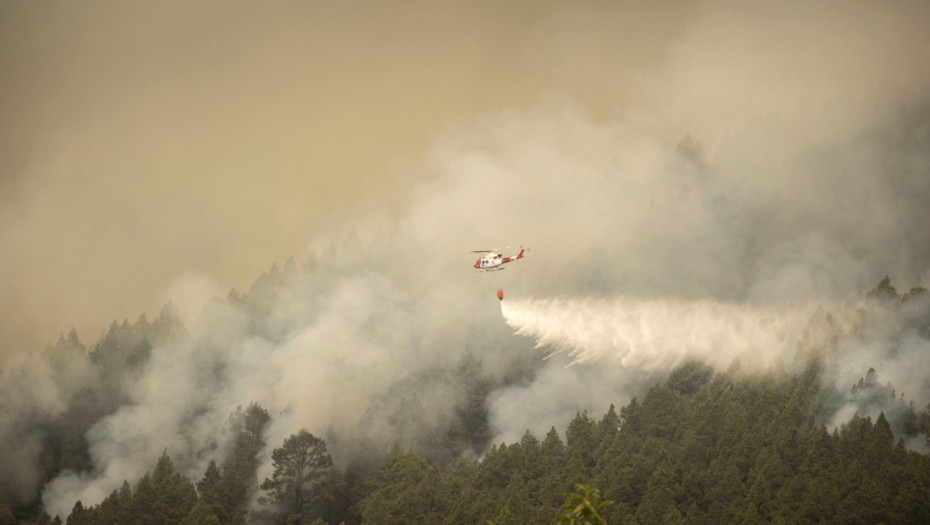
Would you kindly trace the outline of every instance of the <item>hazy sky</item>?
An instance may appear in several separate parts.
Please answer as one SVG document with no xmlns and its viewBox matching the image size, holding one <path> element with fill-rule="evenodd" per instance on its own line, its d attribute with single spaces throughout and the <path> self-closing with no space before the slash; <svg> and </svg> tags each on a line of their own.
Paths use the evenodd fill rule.
<svg viewBox="0 0 930 525">
<path fill-rule="evenodd" d="M 246 289 L 264 270 L 294 254 L 298 263 L 333 241 L 343 257 L 323 257 L 270 307 L 279 326 L 259 338 L 237 304 L 219 305 L 186 338 L 160 348 L 128 389 L 133 403 L 96 423 L 89 435 L 95 470 L 90 477 L 65 472 L 42 496 L 63 514 L 80 494 L 102 495 L 139 474 L 160 452 L 197 452 L 176 431 L 195 399 L 210 400 L 197 432 L 205 439 L 234 407 L 250 400 L 294 414 L 269 433 L 271 444 L 302 426 L 317 432 L 341 421 L 347 427 L 381 400 L 413 393 L 444 415 L 457 391 L 444 375 L 466 354 L 476 354 L 488 372 L 502 378 L 521 351 L 539 366 L 532 382 L 497 389 L 486 402 L 495 439 L 518 439 L 527 428 L 542 431 L 585 408 L 595 413 L 634 395 L 649 371 L 674 365 L 683 355 L 670 352 L 692 333 L 663 329 L 659 359 L 606 367 L 623 347 L 587 344 L 592 333 L 614 341 L 615 324 L 601 331 L 561 324 L 584 344 L 551 330 L 580 304 L 598 320 L 624 319 L 650 333 L 637 318 L 618 315 L 638 305 L 666 312 L 717 344 L 709 319 L 727 317 L 716 332 L 775 319 L 799 305 L 839 304 L 862 296 L 887 273 L 901 292 L 930 282 L 930 3 L 857 0 L 754 2 L 710 0 L 702 2 L 173 2 L 4 2 L 0 7 L 0 174 L 0 364 L 15 352 L 36 350 L 73 326 L 90 346 L 113 319 L 153 317 L 170 297 L 190 319 L 198 298 Z M 872 365 L 911 399 L 928 400 L 925 339 L 889 357 L 887 338 L 877 336 L 839 350 L 837 382 L 844 391 Z M 7 412 L 55 414 L 92 375 L 59 382 L 49 355 L 15 378 L 26 402 L 7 404 Z M 475 276 L 463 251 L 524 242 L 531 254 L 506 272 Z M 592 363 L 565 367 L 561 355 L 545 361 L 527 340 L 512 337 L 493 294 L 500 285 L 509 293 L 504 312 L 512 327 Z M 754 330 L 735 331 L 741 351 L 753 351 Z M 28 464 L 30 456 L 10 447 L 6 459 Z M 364 246 L 373 224 L 390 231 Z M 229 373 L 212 380 L 216 363 Z"/>
<path fill-rule="evenodd" d="M 231 287 L 242 289 L 273 263 L 294 255 L 301 261 L 315 235 L 365 215 L 402 213 L 411 187 L 432 176 L 423 163 L 433 141 L 447 130 L 468 125 L 484 115 L 535 108 L 548 93 L 558 92 L 589 109 L 598 120 L 616 117 L 632 104 L 642 73 L 665 61 L 669 47 L 686 29 L 694 10 L 688 2 L 274 2 L 205 1 L 184 3 L 101 1 L 73 2 L 10 1 L 0 4 L 0 271 L 0 355 L 37 350 L 74 325 L 85 342 L 92 344 L 112 320 L 156 313 L 179 277 L 204 274 L 223 296 Z"/>
<path fill-rule="evenodd" d="M 0 357 L 38 349 L 74 325 L 85 343 L 92 344 L 112 320 L 156 314 L 162 303 L 195 280 L 204 294 L 245 288 L 265 269 L 293 254 L 300 262 L 322 234 L 348 230 L 369 216 L 404 217 L 421 184 L 437 178 L 429 160 L 456 130 L 537 110 L 554 97 L 569 101 L 595 125 L 620 123 L 631 142 L 674 144 L 690 135 L 705 155 L 726 171 L 728 162 L 763 186 L 767 177 L 777 180 L 779 155 L 846 142 L 877 121 L 873 114 L 890 114 L 925 95 L 930 75 L 927 2 L 783 2 L 773 5 L 723 1 L 687 2 L 656 2 L 315 2 L 48 2 L 14 1 L 0 3 L 0 276 Z M 617 152 L 605 147 L 586 158 L 606 157 L 602 170 Z M 470 249 L 475 246 L 436 246 L 439 251 Z M 628 164 L 649 156 L 632 154 L 622 160 Z M 729 153 L 723 160 L 714 157 L 721 146 Z M 588 240 L 610 232 L 584 232 Z"/>
</svg>

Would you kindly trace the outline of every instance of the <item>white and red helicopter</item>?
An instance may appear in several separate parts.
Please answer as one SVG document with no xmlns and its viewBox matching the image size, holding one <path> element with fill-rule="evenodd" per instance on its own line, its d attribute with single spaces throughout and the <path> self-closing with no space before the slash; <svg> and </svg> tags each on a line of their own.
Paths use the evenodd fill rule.
<svg viewBox="0 0 930 525">
<path fill-rule="evenodd" d="M 504 270 L 504 264 L 524 258 L 525 251 L 527 251 L 523 246 L 517 246 L 521 249 L 517 255 L 505 257 L 502 254 L 502 248 L 491 250 L 475 250 L 471 253 L 484 253 L 487 254 L 475 261 L 474 266 L 475 271 L 493 271 Z M 511 245 L 504 248 L 511 248 Z"/>
</svg>

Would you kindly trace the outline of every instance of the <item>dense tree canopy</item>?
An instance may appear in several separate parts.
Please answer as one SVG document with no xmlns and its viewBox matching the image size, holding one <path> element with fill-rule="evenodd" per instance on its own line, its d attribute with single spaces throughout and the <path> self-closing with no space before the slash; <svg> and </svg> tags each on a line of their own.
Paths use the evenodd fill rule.
<svg viewBox="0 0 930 525">
<path fill-rule="evenodd" d="M 28 503 L 8 486 L 0 486 L 0 523 L 64 524 L 186 524 L 307 523 L 527 524 L 564 522 L 627 524 L 666 523 L 930 523 L 930 457 L 920 445 L 930 445 L 930 409 L 902 399 L 891 384 L 882 382 L 880 369 L 863 369 L 861 378 L 842 391 L 824 384 L 824 352 L 815 352 L 799 373 L 746 374 L 735 369 L 720 373 L 699 362 L 687 362 L 620 408 L 611 405 L 603 414 L 578 413 L 566 426 L 537 437 L 528 431 L 515 443 L 492 443 L 486 399 L 495 381 L 470 354 L 453 369 L 463 394 L 445 426 L 425 426 L 421 400 L 415 395 L 394 400 L 387 419 L 398 440 L 390 452 L 373 447 L 347 454 L 334 466 L 326 441 L 340 442 L 333 430 L 323 440 L 303 429 L 280 443 L 265 443 L 272 416 L 256 403 L 235 410 L 217 431 L 226 446 L 199 452 L 208 455 L 197 461 L 174 460 L 166 450 L 140 479 L 128 479 L 99 503 L 74 501 L 68 516 L 49 516 L 36 502 Z M 45 350 L 53 378 L 69 366 L 83 380 L 56 417 L 22 413 L 6 424 L 23 426 L 42 445 L 35 457 L 42 470 L 40 484 L 65 469 L 87 474 L 92 468 L 86 435 L 93 422 L 118 410 L 127 397 L 126 385 L 151 358 L 156 344 L 181 332 L 176 310 L 168 304 L 155 322 L 117 323 L 89 351 L 73 331 Z M 869 293 L 868 300 L 889 312 L 908 311 L 891 325 L 918 338 L 930 338 L 930 317 L 920 288 L 900 296 L 887 279 Z M 295 271 L 291 264 L 260 279 L 247 296 L 229 298 L 257 310 L 280 283 Z M 834 427 L 820 416 L 848 403 L 863 410 Z M 273 474 L 259 483 L 260 458 L 270 450 Z"/>
<path fill-rule="evenodd" d="M 441 524 L 492 522 L 497 525 L 543 523 L 600 523 L 598 516 L 611 524 L 788 522 L 793 523 L 930 523 L 930 456 L 906 448 L 884 413 L 875 418 L 856 416 L 832 432 L 813 418 L 822 397 L 818 361 L 812 360 L 802 374 L 781 379 L 714 372 L 700 363 L 688 363 L 617 412 L 612 405 L 599 420 L 580 412 L 566 428 L 564 444 L 554 427 L 541 441 L 528 432 L 519 442 L 493 445 L 481 461 L 463 460 L 442 471 L 414 452 L 399 452 L 385 458 L 361 487 L 357 473 L 334 471 L 324 441 L 304 430 L 290 437 L 272 453 L 275 474 L 261 485 L 283 513 L 251 512 L 245 494 L 255 486 L 254 474 L 236 475 L 237 454 L 253 459 L 258 442 L 230 455 L 222 468 L 212 461 L 196 485 L 176 471 L 167 453 L 132 487 L 127 482 L 98 505 L 87 507 L 77 501 L 65 523 L 76 525 L 113 523 L 150 524 L 273 523 L 396 523 Z M 259 438 L 269 416 L 254 404 L 231 418 L 243 436 L 239 443 Z M 323 500 L 337 497 L 351 500 L 337 512 Z M 248 486 L 223 495 L 223 480 L 232 477 L 227 486 Z M 923 433 L 928 430 L 925 412 L 917 417 Z M 32 520 L 37 524 L 52 523 L 46 514 Z M 223 499 L 242 498 L 230 506 Z"/>
</svg>

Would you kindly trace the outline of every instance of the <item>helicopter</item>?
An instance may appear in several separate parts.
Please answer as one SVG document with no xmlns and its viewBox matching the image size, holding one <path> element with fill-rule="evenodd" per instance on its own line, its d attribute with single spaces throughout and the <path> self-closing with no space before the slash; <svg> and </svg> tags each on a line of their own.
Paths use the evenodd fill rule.
<svg viewBox="0 0 930 525">
<path fill-rule="evenodd" d="M 473 250 L 472 253 L 483 253 L 487 254 L 476 260 L 473 266 L 476 271 L 497 271 L 506 269 L 502 265 L 524 258 L 525 251 L 528 250 L 519 245 L 520 250 L 518 254 L 514 256 L 503 257 L 501 248 L 490 250 Z M 511 245 L 504 248 L 511 248 Z"/>
</svg>

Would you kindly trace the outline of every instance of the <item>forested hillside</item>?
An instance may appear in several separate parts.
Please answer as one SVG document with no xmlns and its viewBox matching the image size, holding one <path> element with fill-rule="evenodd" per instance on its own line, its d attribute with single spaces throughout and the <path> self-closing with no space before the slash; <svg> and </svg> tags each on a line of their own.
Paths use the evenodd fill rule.
<svg viewBox="0 0 930 525">
<path fill-rule="evenodd" d="M 221 467 L 212 462 L 199 480 L 191 481 L 174 471 L 170 457 L 164 455 L 144 478 L 125 484 L 100 504 L 89 509 L 77 502 L 66 524 L 153 523 L 281 523 L 288 522 L 347 523 L 483 523 L 508 524 L 555 523 L 566 494 L 576 482 L 598 487 L 602 496 L 614 502 L 603 511 L 608 523 L 926 523 L 930 518 L 930 457 L 906 449 L 901 438 L 896 439 L 884 413 L 874 421 L 859 416 L 831 432 L 813 418 L 821 394 L 818 363 L 814 360 L 801 375 L 779 378 L 739 378 L 729 373 L 717 374 L 699 363 L 689 363 L 618 411 L 613 407 L 597 419 L 581 412 L 566 429 L 553 429 L 541 439 L 528 433 L 518 442 L 495 445 L 480 461 L 464 460 L 441 470 L 413 451 L 398 451 L 385 458 L 372 473 L 333 468 L 324 442 L 305 432 L 291 437 L 275 451 L 276 476 L 261 483 L 265 504 L 250 513 L 246 494 L 255 488 L 253 455 L 261 443 L 260 431 L 269 415 L 256 405 L 232 418 L 238 445 Z M 930 425 L 927 411 L 911 415 L 924 433 Z M 53 523 L 45 514 L 31 523 Z"/>
<path fill-rule="evenodd" d="M 597 489 L 607 504 L 602 511 L 607 523 L 930 523 L 930 408 L 904 400 L 876 369 L 865 370 L 856 382 L 841 389 L 825 379 L 836 341 L 809 356 L 801 372 L 746 373 L 737 366 L 721 372 L 699 362 L 687 362 L 622 406 L 598 415 L 580 411 L 564 429 L 554 426 L 543 436 L 528 432 L 517 442 L 493 442 L 486 405 L 490 391 L 524 381 L 535 373 L 532 363 L 515 364 L 505 376 L 490 373 L 480 359 L 468 352 L 450 368 L 430 376 L 414 374 L 391 388 L 402 393 L 371 405 L 367 413 L 353 415 L 368 432 L 347 435 L 331 428 L 314 434 L 304 429 L 272 442 L 273 428 L 291 416 L 243 398 L 218 427 L 197 431 L 211 399 L 190 401 L 173 435 L 191 444 L 163 443 L 160 456 L 141 477 L 123 478 L 120 487 L 90 503 L 74 499 L 67 515 L 51 516 L 38 496 L 55 479 L 81 480 L 94 474 L 100 422 L 136 403 L 145 368 L 160 350 L 191 339 L 170 303 L 154 322 L 114 323 L 104 337 L 88 351 L 73 332 L 7 376 L 3 399 L 4 466 L 37 465 L 37 470 L 4 470 L 0 523 L 132 524 L 423 523 L 556 523 L 567 494 L 578 484 Z M 900 296 L 886 278 L 869 294 L 866 302 L 893 321 L 880 324 L 923 339 L 929 336 L 926 294 L 921 288 Z M 248 330 L 275 338 L 276 310 L 267 307 L 296 273 L 291 263 L 283 273 L 274 268 L 245 295 L 232 294 L 224 303 L 260 313 L 248 317 Z M 430 425 L 425 407 L 431 400 L 416 395 L 417 387 L 441 380 L 461 391 L 448 408 L 449 416 Z M 838 407 L 849 405 L 866 411 L 837 422 Z M 389 448 L 371 439 L 377 427 L 392 439 Z M 486 334 L 472 333 L 467 340 L 495 344 Z M 221 364 L 209 363 L 217 382 L 224 376 Z M 43 397 L 26 404 L 24 396 Z"/>
</svg>

